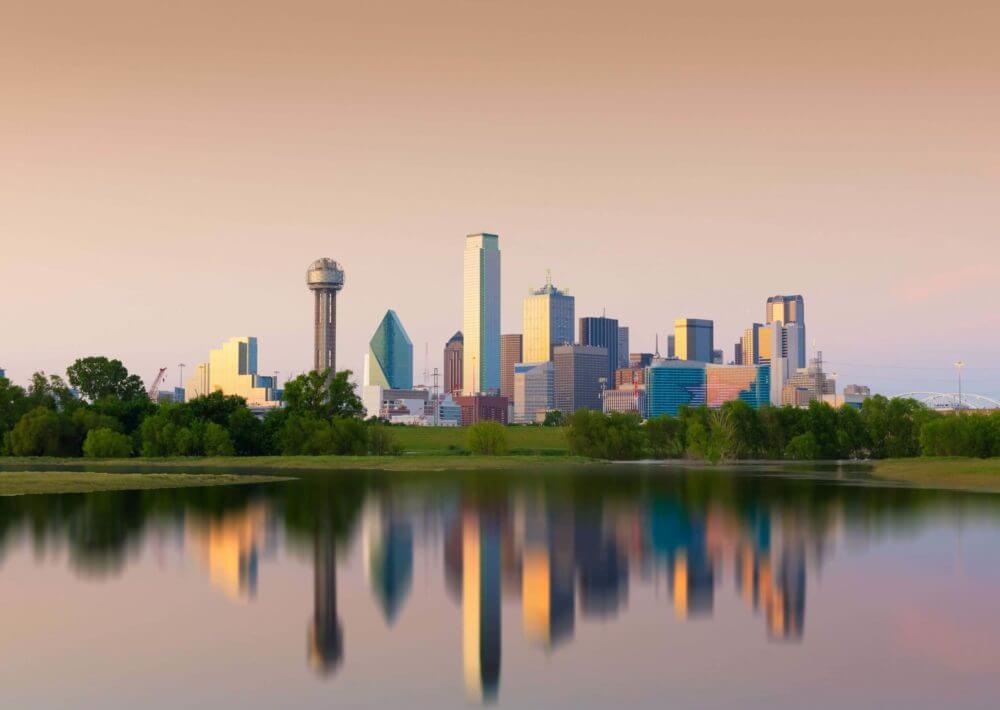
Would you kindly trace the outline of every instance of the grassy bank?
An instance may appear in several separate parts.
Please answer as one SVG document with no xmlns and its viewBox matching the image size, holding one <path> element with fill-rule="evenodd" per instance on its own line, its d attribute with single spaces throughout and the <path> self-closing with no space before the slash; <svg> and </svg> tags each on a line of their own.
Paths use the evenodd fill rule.
<svg viewBox="0 0 1000 710">
<path fill-rule="evenodd" d="M 1000 458 L 985 459 L 967 458 L 913 458 L 878 461 L 874 466 L 873 476 L 887 480 L 900 481 L 928 487 L 988 492 L 1000 492 Z"/>
<path fill-rule="evenodd" d="M 395 442 L 399 444 L 406 453 L 419 454 L 459 454 L 466 451 L 468 427 L 390 427 Z M 569 454 L 564 429 L 557 427 L 542 427 L 510 426 L 505 429 L 511 454 L 532 455 L 562 455 Z"/>
<path fill-rule="evenodd" d="M 0 471 L 60 470 L 65 471 L 144 472 L 251 473 L 275 473 L 351 470 L 410 471 L 468 470 L 515 470 L 562 464 L 585 464 L 594 463 L 585 459 L 563 455 L 537 455 L 481 456 L 419 454 L 398 456 L 292 456 L 191 458 L 139 458 L 94 460 L 75 458 L 0 458 Z"/>
<path fill-rule="evenodd" d="M 238 475 L 222 473 L 201 474 L 179 473 L 117 473 L 95 472 L 39 471 L 0 472 L 0 496 L 97 492 L 211 486 L 270 482 L 290 479 L 273 476 Z"/>
</svg>

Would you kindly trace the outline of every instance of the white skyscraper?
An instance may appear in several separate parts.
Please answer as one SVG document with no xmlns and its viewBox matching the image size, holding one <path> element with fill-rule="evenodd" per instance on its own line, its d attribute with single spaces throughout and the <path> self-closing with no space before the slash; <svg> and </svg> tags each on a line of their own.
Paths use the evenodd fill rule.
<svg viewBox="0 0 1000 710">
<path fill-rule="evenodd" d="M 464 257 L 463 304 L 463 330 L 464 338 L 463 361 L 463 394 L 473 394 L 479 392 L 498 391 L 500 387 L 500 254 L 497 235 L 481 233 L 466 236 Z"/>
</svg>

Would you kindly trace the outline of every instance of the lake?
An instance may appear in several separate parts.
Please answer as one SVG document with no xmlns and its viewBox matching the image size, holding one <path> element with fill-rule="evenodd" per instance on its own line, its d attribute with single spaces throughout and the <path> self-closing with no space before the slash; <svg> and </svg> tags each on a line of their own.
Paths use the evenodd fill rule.
<svg viewBox="0 0 1000 710">
<path fill-rule="evenodd" d="M 775 472 L 753 467 L 726 470 L 626 465 L 577 468 L 551 466 L 515 473 L 309 473 L 300 481 L 228 487 L 1 498 L 0 508 L 0 685 L 5 708 L 366 707 L 685 708 L 998 707 L 1000 696 L 1000 495 L 946 493 L 875 484 L 852 470 Z"/>
</svg>

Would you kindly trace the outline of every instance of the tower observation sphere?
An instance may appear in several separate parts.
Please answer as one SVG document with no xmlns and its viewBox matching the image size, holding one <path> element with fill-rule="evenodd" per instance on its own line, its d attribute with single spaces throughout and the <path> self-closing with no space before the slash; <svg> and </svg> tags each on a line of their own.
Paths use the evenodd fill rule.
<svg viewBox="0 0 1000 710">
<path fill-rule="evenodd" d="M 314 294 L 314 370 L 336 369 L 336 294 L 344 286 L 344 272 L 338 262 L 328 258 L 321 258 L 312 263 L 307 272 L 307 286 Z"/>
</svg>

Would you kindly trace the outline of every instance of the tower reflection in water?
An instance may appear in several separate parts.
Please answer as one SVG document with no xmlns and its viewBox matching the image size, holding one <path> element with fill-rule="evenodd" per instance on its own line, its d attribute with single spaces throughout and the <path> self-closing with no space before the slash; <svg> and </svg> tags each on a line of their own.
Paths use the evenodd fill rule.
<svg viewBox="0 0 1000 710">
<path fill-rule="evenodd" d="M 316 532 L 314 552 L 314 615 L 309 627 L 308 640 L 308 655 L 311 665 L 323 675 L 330 675 L 337 669 L 343 659 L 343 635 L 342 626 L 337 613 L 337 580 L 335 540 L 332 527 L 328 519 L 320 519 Z"/>
<path fill-rule="evenodd" d="M 726 506 L 692 506 L 677 496 L 653 496 L 611 503 L 600 501 L 574 502 L 536 490 L 485 501 L 467 498 L 422 500 L 410 494 L 396 501 L 386 490 L 355 508 L 360 524 L 347 526 L 316 509 L 311 533 L 314 565 L 314 612 L 308 628 L 308 662 L 322 675 L 332 675 L 344 661 L 344 637 L 337 605 L 337 537 L 351 539 L 360 527 L 365 576 L 373 599 L 390 629 L 403 611 L 413 586 L 415 546 L 430 552 L 435 540 L 443 539 L 445 587 L 461 610 L 463 678 L 468 697 L 474 702 L 490 703 L 500 691 L 503 597 L 520 602 L 521 630 L 529 643 L 549 654 L 573 639 L 578 619 L 613 619 L 627 607 L 631 583 L 665 589 L 677 620 L 710 619 L 725 569 L 732 569 L 735 592 L 752 613 L 762 615 L 769 639 L 800 640 L 804 630 L 807 559 L 814 550 L 817 566 L 836 515 L 801 521 L 786 510 L 758 508 L 743 512 Z M 267 506 L 254 504 L 207 524 L 189 524 L 188 537 L 214 583 L 234 599 L 252 599 L 257 582 L 259 555 L 275 548 L 275 517 Z"/>
</svg>

